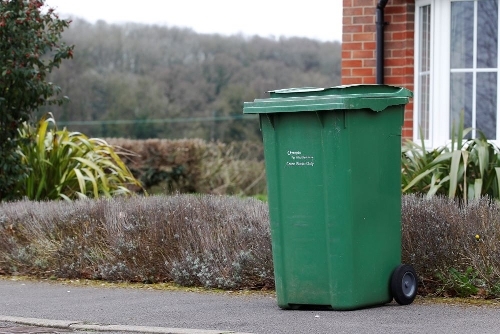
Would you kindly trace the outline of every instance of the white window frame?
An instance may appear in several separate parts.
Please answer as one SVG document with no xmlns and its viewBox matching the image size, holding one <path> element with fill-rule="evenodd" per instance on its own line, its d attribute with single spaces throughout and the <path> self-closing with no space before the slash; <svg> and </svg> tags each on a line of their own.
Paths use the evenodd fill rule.
<svg viewBox="0 0 500 334">
<path fill-rule="evenodd" d="M 430 71 L 429 110 L 429 137 L 423 141 L 427 149 L 443 146 L 450 142 L 450 75 L 451 71 L 450 62 L 451 8 L 451 3 L 457 1 L 472 1 L 470 0 L 415 0 L 414 67 L 414 95 L 413 140 L 417 143 L 421 143 L 419 118 L 420 108 L 420 48 L 420 7 L 431 5 L 431 16 L 430 20 L 431 28 L 430 55 Z M 497 63 L 497 109 L 496 140 L 490 141 L 500 147 L 500 41 L 498 47 L 499 59 Z M 474 46 L 474 59 L 476 59 L 476 46 Z M 477 33 L 477 25 L 474 29 L 475 37 Z M 500 31 L 500 14 L 499 17 L 499 33 Z M 476 98 L 474 86 L 474 100 Z"/>
</svg>

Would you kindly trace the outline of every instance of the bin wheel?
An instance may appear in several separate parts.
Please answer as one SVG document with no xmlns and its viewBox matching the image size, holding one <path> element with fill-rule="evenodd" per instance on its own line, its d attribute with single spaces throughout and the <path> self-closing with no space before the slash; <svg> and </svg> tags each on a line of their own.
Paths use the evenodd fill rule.
<svg viewBox="0 0 500 334">
<path fill-rule="evenodd" d="M 396 302 L 401 305 L 407 305 L 411 304 L 414 300 L 416 296 L 417 292 L 417 276 L 414 268 L 410 265 L 404 264 L 400 264 L 394 271 L 391 278 L 391 282 L 390 286 L 392 294 Z"/>
</svg>

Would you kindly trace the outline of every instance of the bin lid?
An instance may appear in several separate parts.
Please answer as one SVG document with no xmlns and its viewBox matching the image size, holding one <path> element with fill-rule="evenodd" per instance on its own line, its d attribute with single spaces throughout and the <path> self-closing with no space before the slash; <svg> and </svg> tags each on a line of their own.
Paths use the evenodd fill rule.
<svg viewBox="0 0 500 334">
<path fill-rule="evenodd" d="M 248 114 L 265 113 L 337 110 L 370 109 L 377 112 L 384 110 L 390 106 L 397 105 L 405 105 L 413 95 L 411 91 L 405 88 L 387 85 L 349 85 L 325 88 L 317 88 L 311 87 L 283 89 L 270 91 L 270 98 L 266 99 L 256 99 L 252 102 L 244 102 L 243 113 Z"/>
</svg>

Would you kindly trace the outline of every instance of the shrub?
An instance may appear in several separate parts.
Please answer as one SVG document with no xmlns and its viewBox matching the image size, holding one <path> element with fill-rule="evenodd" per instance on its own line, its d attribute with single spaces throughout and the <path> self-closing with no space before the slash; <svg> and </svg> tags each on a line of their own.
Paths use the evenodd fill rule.
<svg viewBox="0 0 500 334">
<path fill-rule="evenodd" d="M 26 123 L 20 131 L 20 137 L 26 139 L 19 147 L 22 162 L 31 172 L 18 186 L 19 193 L 31 200 L 73 199 L 78 198 L 122 195 L 123 194 L 132 194 L 127 185 L 141 186 L 133 176 L 111 146 L 103 140 L 95 138 L 88 138 L 79 132 L 70 132 L 66 129 L 58 130 L 54 119 L 50 113 L 41 119 L 36 129 Z"/>
<path fill-rule="evenodd" d="M 403 193 L 424 193 L 429 197 L 439 194 L 453 198 L 457 197 L 465 200 L 478 199 L 483 196 L 489 196 L 500 200 L 500 153 L 498 148 L 487 140 L 482 132 L 478 131 L 479 137 L 472 139 L 464 139 L 473 128 L 463 129 L 463 114 L 462 112 L 458 126 L 453 128 L 451 145 L 437 148 L 430 151 L 426 150 L 423 139 L 420 146 L 409 140 L 403 145 L 402 162 L 402 185 Z"/>
<path fill-rule="evenodd" d="M 122 156 L 124 161 L 137 178 L 141 180 L 149 193 L 155 193 L 172 194 L 177 192 L 186 193 L 197 193 L 231 195 L 250 195 L 262 194 L 266 192 L 266 183 L 264 167 L 262 142 L 236 142 L 228 144 L 217 142 L 209 142 L 199 139 L 170 140 L 162 139 L 135 140 L 116 138 L 108 138 L 107 142 L 127 152 L 133 152 L 133 155 Z"/>
</svg>

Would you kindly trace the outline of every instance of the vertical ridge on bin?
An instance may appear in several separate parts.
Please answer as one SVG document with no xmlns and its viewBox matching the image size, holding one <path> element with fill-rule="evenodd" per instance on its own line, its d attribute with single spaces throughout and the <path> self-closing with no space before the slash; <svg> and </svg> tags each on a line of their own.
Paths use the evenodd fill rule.
<svg viewBox="0 0 500 334">
<path fill-rule="evenodd" d="M 333 220 L 332 239 L 336 244 L 332 253 L 337 261 L 332 261 L 332 282 L 335 283 L 331 292 L 331 301 L 333 309 L 351 309 L 356 302 L 352 300 L 355 293 L 353 274 L 353 269 L 354 263 L 352 245 L 355 236 L 353 232 L 352 216 L 353 208 L 351 189 L 352 180 L 351 165 L 351 155 L 352 151 L 349 127 L 349 114 L 344 112 L 339 112 L 331 114 L 335 121 L 333 136 L 329 140 L 332 157 L 332 167 L 330 172 L 333 176 L 331 185 L 329 188 L 333 199 L 329 206 Z M 335 203 L 343 203 L 343 205 L 338 205 Z"/>
<path fill-rule="evenodd" d="M 330 168 L 332 163 L 331 162 L 330 155 L 333 148 L 328 145 L 329 141 L 328 139 L 329 131 L 331 131 L 332 127 L 330 123 L 334 118 L 329 116 L 324 112 L 321 117 L 322 121 L 321 136 L 321 150 L 323 155 L 322 172 L 324 188 L 323 189 L 323 206 L 325 221 L 325 236 L 327 262 L 328 269 L 327 270 L 329 286 L 328 294 L 330 303 L 329 306 L 334 305 L 332 302 L 332 296 L 335 288 L 331 285 L 334 281 L 332 275 L 333 272 L 332 267 L 332 262 L 329 255 L 333 254 L 331 242 L 332 238 L 331 223 L 332 220 L 330 212 L 331 205 L 330 204 L 332 200 L 329 191 L 332 177 Z"/>
</svg>

